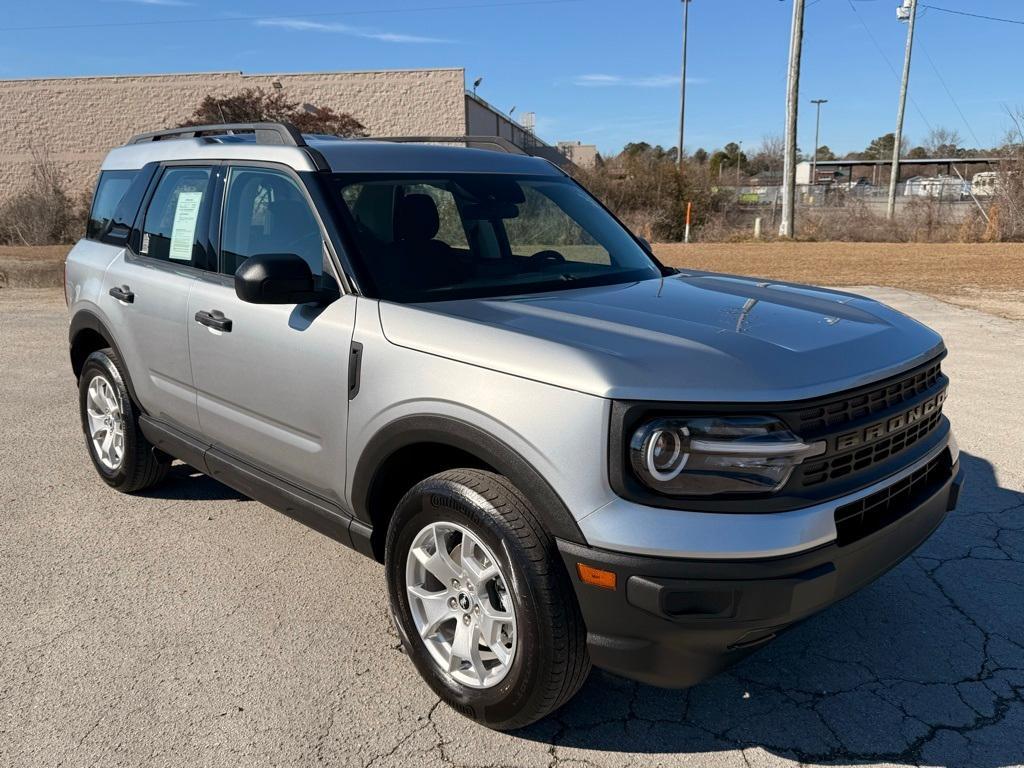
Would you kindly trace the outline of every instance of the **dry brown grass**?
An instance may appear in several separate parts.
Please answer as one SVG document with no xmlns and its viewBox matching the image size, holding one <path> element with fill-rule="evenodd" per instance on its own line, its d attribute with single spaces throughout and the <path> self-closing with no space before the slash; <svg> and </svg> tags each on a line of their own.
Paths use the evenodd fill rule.
<svg viewBox="0 0 1024 768">
<path fill-rule="evenodd" d="M 659 258 L 668 265 L 829 286 L 879 285 L 926 293 L 946 301 L 1024 320 L 1024 243 L 953 244 L 809 242 L 739 243 L 660 244 L 653 246 Z"/>
<path fill-rule="evenodd" d="M 64 278 L 62 265 L 70 248 L 67 244 L 56 246 L 0 246 L 0 288 L 9 287 L 29 288 L 59 286 Z"/>
<path fill-rule="evenodd" d="M 946 244 L 866 243 L 834 242 L 751 242 L 737 243 L 654 244 L 658 257 L 668 265 L 836 287 L 863 285 L 889 286 L 929 294 L 946 301 L 1017 319 L 1024 319 L 1024 243 Z M 0 286 L 6 273 L 10 285 L 60 285 L 60 267 L 70 247 L 66 246 L 26 247 L 0 246 Z"/>
</svg>

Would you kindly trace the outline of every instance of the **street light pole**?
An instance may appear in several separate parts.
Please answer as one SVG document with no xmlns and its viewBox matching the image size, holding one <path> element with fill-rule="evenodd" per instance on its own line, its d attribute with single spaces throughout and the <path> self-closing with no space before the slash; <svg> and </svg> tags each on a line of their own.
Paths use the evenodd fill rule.
<svg viewBox="0 0 1024 768">
<path fill-rule="evenodd" d="M 682 164 L 683 152 L 685 117 L 686 80 L 687 52 L 688 10 L 690 0 L 682 0 L 683 8 L 682 53 L 681 78 L 680 105 L 679 136 L 677 155 L 677 166 L 681 168 Z"/>
<path fill-rule="evenodd" d="M 811 184 L 814 185 L 817 183 L 816 166 L 819 143 L 820 129 L 820 121 L 821 105 L 829 101 L 826 99 L 815 99 L 810 102 L 816 106 L 816 125 L 814 146 L 812 152 Z"/>
<path fill-rule="evenodd" d="M 795 233 L 795 211 L 796 201 L 795 188 L 798 102 L 800 66 L 803 32 L 805 0 L 793 0 L 793 7 L 787 83 L 785 149 L 783 185 L 782 216 L 779 233 L 783 237 L 793 237 Z"/>
<path fill-rule="evenodd" d="M 887 219 L 893 220 L 895 212 L 895 199 L 900 170 L 899 165 L 906 100 L 907 96 L 917 7 L 917 0 L 904 0 L 904 4 L 897 11 L 899 20 L 908 20 L 908 31 L 905 50 L 905 56 L 897 118 L 896 130 L 894 136 L 894 142 L 887 209 Z M 909 3 L 909 12 L 904 11 Z"/>
</svg>

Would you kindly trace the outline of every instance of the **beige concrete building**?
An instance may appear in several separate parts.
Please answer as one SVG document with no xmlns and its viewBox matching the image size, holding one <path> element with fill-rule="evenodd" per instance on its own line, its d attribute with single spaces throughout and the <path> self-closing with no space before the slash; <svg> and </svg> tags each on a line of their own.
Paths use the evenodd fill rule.
<svg viewBox="0 0 1024 768">
<path fill-rule="evenodd" d="M 595 167 L 597 163 L 598 153 L 597 146 L 592 144 L 584 144 L 578 141 L 560 141 L 557 145 L 557 150 L 571 162 L 580 167 L 589 169 Z"/>
<path fill-rule="evenodd" d="M 283 89 L 289 99 L 348 112 L 363 123 L 371 135 L 501 135 L 523 146 L 539 142 L 528 130 L 465 89 L 465 72 L 462 68 L 247 75 L 239 71 L 158 75 L 0 80 L 0 200 L 17 191 L 29 174 L 35 153 L 45 153 L 66 170 L 68 190 L 75 195 L 91 186 L 106 151 L 140 132 L 175 126 L 188 119 L 205 95 L 226 96 L 246 88 Z"/>
</svg>

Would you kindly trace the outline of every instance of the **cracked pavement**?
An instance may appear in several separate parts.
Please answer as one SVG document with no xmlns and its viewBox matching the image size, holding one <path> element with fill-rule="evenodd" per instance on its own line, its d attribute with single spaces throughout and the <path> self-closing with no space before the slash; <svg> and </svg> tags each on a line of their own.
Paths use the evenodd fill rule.
<svg viewBox="0 0 1024 768">
<path fill-rule="evenodd" d="M 861 289 L 938 328 L 951 350 L 945 366 L 953 382 L 946 410 L 955 424 L 967 477 L 959 507 L 920 550 L 879 581 L 779 638 L 731 670 L 687 692 L 641 686 L 595 671 L 578 697 L 554 716 L 514 735 L 489 732 L 440 705 L 400 651 L 388 617 L 380 566 L 180 465 L 169 482 L 145 497 L 122 497 L 102 485 L 87 458 L 78 424 L 75 389 L 66 357 L 66 312 L 59 291 L 0 291 L 0 413 L 0 765 L 31 766 L 618 766 L 920 765 L 995 768 L 1024 764 L 1024 439 L 1024 324 L 896 290 Z"/>
</svg>

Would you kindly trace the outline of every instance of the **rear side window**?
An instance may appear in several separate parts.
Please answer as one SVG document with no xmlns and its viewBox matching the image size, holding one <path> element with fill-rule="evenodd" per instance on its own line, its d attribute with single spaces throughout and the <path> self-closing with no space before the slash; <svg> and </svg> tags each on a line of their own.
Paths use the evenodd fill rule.
<svg viewBox="0 0 1024 768">
<path fill-rule="evenodd" d="M 96 240 L 102 236 L 110 223 L 117 207 L 126 192 L 130 187 L 138 172 L 133 170 L 124 171 L 105 171 L 101 173 L 97 185 L 87 226 L 86 238 Z"/>
<path fill-rule="evenodd" d="M 139 253 L 150 258 L 201 268 L 207 268 L 208 255 L 203 242 L 207 216 L 206 200 L 211 174 L 210 168 L 184 167 L 170 167 L 165 170 L 159 181 L 148 206 L 144 221 Z"/>
</svg>

